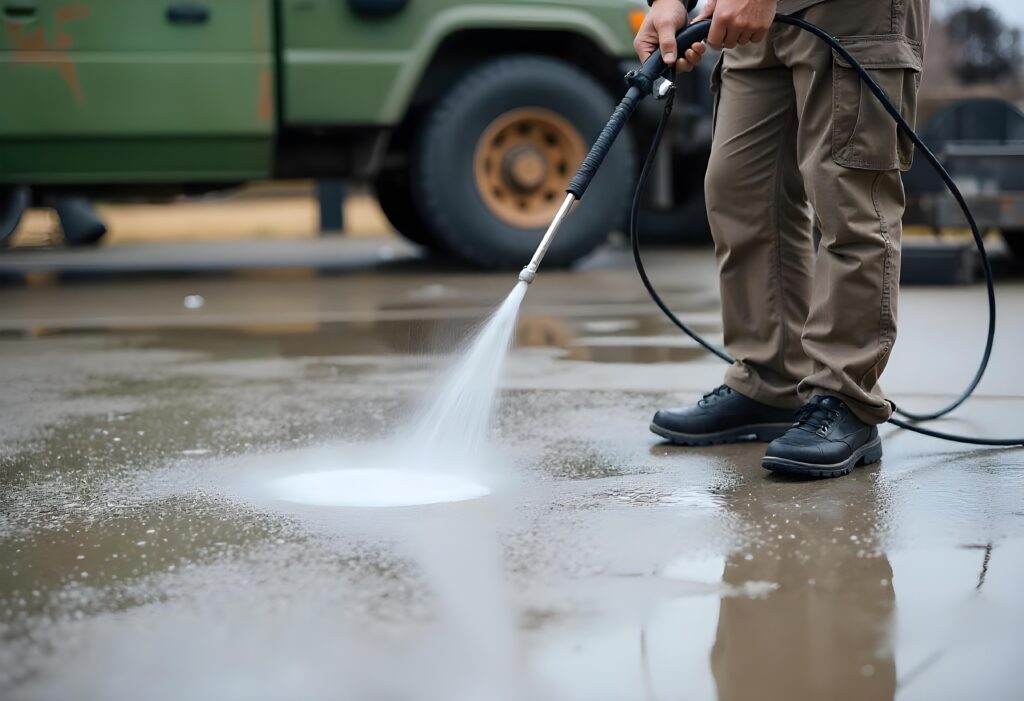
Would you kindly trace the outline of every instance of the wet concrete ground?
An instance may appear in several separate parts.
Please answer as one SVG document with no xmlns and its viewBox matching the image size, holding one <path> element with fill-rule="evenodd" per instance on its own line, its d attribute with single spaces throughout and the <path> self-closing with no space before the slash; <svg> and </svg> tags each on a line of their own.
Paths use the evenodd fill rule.
<svg viewBox="0 0 1024 701">
<path fill-rule="evenodd" d="M 720 381 L 722 367 L 674 331 L 646 299 L 623 251 L 604 251 L 575 274 L 543 271 L 527 297 L 507 371 L 492 461 L 479 467 L 494 495 L 461 504 L 387 510 L 302 507 L 268 499 L 259 487 L 316 459 L 354 468 L 372 442 L 400 434 L 414 408 L 450 362 L 445 355 L 509 291 L 514 275 L 441 272 L 390 241 L 334 245 L 333 272 L 132 275 L 127 264 L 116 274 L 8 277 L 0 289 L 0 602 L 0 698 L 9 699 L 754 699 L 1012 699 L 1023 690 L 1024 451 L 973 450 L 885 428 L 884 462 L 835 481 L 801 482 L 774 477 L 759 467 L 760 444 L 683 449 L 660 444 L 646 429 L 653 409 L 691 401 Z M 970 379 L 984 329 L 982 289 L 904 289 L 901 338 L 884 384 L 895 399 L 913 408 L 936 407 Z M 1000 280 L 1001 327 L 990 373 L 973 401 L 942 428 L 992 435 L 1024 433 L 1024 282 L 1012 274 Z M 650 257 L 653 275 L 673 306 L 715 340 L 720 332 L 710 251 L 669 251 Z"/>
</svg>

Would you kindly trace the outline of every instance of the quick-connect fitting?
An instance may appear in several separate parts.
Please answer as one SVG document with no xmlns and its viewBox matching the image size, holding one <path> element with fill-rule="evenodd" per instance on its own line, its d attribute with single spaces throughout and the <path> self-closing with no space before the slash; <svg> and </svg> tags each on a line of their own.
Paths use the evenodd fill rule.
<svg viewBox="0 0 1024 701">
<path fill-rule="evenodd" d="M 537 269 L 529 265 L 522 269 L 519 275 L 519 280 L 528 284 L 532 283 L 536 277 Z"/>
</svg>

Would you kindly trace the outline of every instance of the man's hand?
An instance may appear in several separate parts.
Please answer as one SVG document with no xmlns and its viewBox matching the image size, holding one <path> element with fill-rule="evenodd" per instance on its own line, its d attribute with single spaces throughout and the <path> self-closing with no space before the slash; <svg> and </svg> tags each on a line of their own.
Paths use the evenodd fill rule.
<svg viewBox="0 0 1024 701">
<path fill-rule="evenodd" d="M 713 19 L 707 42 L 716 48 L 732 49 L 739 45 L 760 42 L 766 37 L 776 13 L 778 0 L 707 0 L 695 20 Z M 678 59 L 675 36 L 687 23 L 687 14 L 683 3 L 678 0 L 655 0 L 634 41 L 634 47 L 641 61 L 645 61 L 657 48 L 661 47 L 664 63 L 669 64 L 675 61 L 675 69 L 680 72 L 691 72 L 704 56 L 706 49 L 705 43 L 695 43 Z"/>
<path fill-rule="evenodd" d="M 692 71 L 704 55 L 707 47 L 702 43 L 695 43 L 687 49 L 682 57 L 677 57 L 676 35 L 687 23 L 687 14 L 684 4 L 678 0 L 656 0 L 640 28 L 634 41 L 634 47 L 641 61 L 645 61 L 656 49 L 661 48 L 663 61 L 668 65 L 675 64 L 676 71 L 685 72 Z"/>
<path fill-rule="evenodd" d="M 743 44 L 760 42 L 766 37 L 776 13 L 778 0 L 708 0 L 700 15 L 713 18 L 707 42 L 712 47 L 730 49 Z"/>
</svg>

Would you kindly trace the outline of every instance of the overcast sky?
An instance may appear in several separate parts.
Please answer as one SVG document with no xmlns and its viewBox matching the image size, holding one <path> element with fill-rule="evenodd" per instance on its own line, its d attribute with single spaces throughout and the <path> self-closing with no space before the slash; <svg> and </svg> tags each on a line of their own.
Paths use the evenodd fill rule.
<svg viewBox="0 0 1024 701">
<path fill-rule="evenodd" d="M 992 0 L 991 6 L 998 9 L 1005 19 L 1019 26 L 1024 25 L 1024 3 L 1019 0 Z"/>
<path fill-rule="evenodd" d="M 936 11 L 943 12 L 953 7 L 966 4 L 973 5 L 986 4 L 998 11 L 1004 20 L 1009 24 L 1024 28 L 1024 0 L 932 0 L 932 6 Z"/>
<path fill-rule="evenodd" d="M 932 4 L 937 8 L 945 9 L 958 4 L 986 4 L 998 11 L 1005 21 L 1009 24 L 1015 25 L 1024 28 L 1024 0 L 980 0 L 977 2 L 971 2 L 963 3 L 956 0 L 939 0 Z"/>
<path fill-rule="evenodd" d="M 933 11 L 944 13 L 950 9 L 962 5 L 975 5 L 986 4 L 996 10 L 1007 23 L 1024 29 L 1024 0 L 932 0 Z"/>
</svg>

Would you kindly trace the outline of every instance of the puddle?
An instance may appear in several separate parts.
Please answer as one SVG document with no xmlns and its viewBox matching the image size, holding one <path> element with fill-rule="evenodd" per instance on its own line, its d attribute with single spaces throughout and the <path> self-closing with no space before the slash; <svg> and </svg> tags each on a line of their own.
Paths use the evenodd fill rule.
<svg viewBox="0 0 1024 701">
<path fill-rule="evenodd" d="M 402 407 L 432 385 L 448 360 L 431 352 L 442 342 L 463 339 L 512 280 L 501 276 L 324 278 L 292 284 L 203 281 L 204 309 L 181 309 L 194 280 L 143 287 L 139 283 L 33 289 L 10 304 L 15 329 L 37 319 L 60 328 L 50 335 L 1 335 L 5 420 L 0 435 L 0 698 L 122 701 L 223 697 L 253 699 L 626 699 L 657 698 L 859 699 L 1012 698 L 1024 681 L 1018 658 L 1024 571 L 1024 475 L 1017 452 L 957 450 L 886 428 L 886 461 L 841 480 L 803 483 L 764 477 L 759 444 L 686 449 L 658 444 L 646 429 L 653 408 L 687 401 L 721 377 L 721 368 L 652 313 L 631 276 L 592 287 L 555 273 L 530 294 L 499 412 L 499 453 L 458 473 L 424 448 L 371 443 L 393 433 Z M 978 397 L 964 421 L 964 431 L 1008 421 L 1021 406 L 1017 399 Z M 721 333 L 702 297 L 714 287 L 697 287 L 670 300 L 704 331 Z M 332 508 L 432 504 L 422 508 Z"/>
<path fill-rule="evenodd" d="M 656 346 L 631 345 L 625 343 L 621 345 L 586 345 L 572 346 L 567 354 L 561 360 L 616 364 L 621 363 L 641 363 L 646 364 L 690 362 L 703 359 L 708 355 L 703 348 L 675 347 L 670 345 Z"/>
<path fill-rule="evenodd" d="M 473 334 L 487 308 L 472 308 L 473 313 L 462 307 L 437 318 L 390 318 L 299 320 L 237 320 L 216 326 L 138 325 L 127 327 L 99 324 L 95 326 L 33 327 L 33 335 L 86 339 L 109 338 L 125 352 L 165 350 L 203 354 L 215 361 L 272 357 L 289 358 L 398 355 L 435 355 L 440 350 L 447 350 Z M 580 316 L 564 313 L 532 313 L 519 317 L 516 330 L 516 347 L 557 347 L 573 354 L 571 359 L 604 362 L 685 362 L 704 353 L 657 315 L 633 314 L 609 318 Z M 719 322 L 702 315 L 687 320 L 697 332 L 713 336 L 722 333 Z M 207 302 L 201 295 L 186 295 L 181 303 L 193 314 Z M 439 286 L 426 286 L 419 296 L 447 298 L 448 293 Z M 400 309 L 410 313 L 418 307 L 405 302 Z"/>
<path fill-rule="evenodd" d="M 480 498 L 488 495 L 491 491 L 483 485 L 452 475 L 434 472 L 416 472 L 404 470 L 369 469 L 353 469 L 336 471 L 304 473 L 279 479 L 271 486 L 271 493 L 281 500 L 295 503 L 318 506 L 367 507 L 401 507 L 456 502 Z"/>
<path fill-rule="evenodd" d="M 637 319 L 608 319 L 604 320 L 583 321 L 580 325 L 585 332 L 592 333 L 618 333 L 635 330 L 641 325 Z"/>
</svg>

